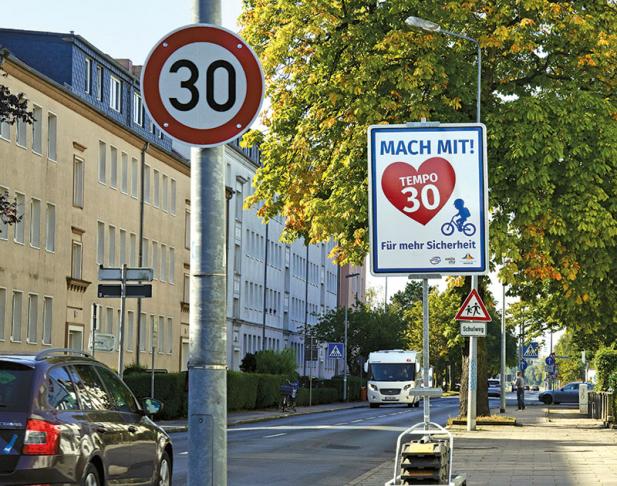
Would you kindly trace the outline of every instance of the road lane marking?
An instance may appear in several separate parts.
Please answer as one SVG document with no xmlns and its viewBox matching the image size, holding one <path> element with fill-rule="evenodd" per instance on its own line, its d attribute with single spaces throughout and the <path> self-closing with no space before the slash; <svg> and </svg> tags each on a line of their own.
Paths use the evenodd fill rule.
<svg viewBox="0 0 617 486">
<path fill-rule="evenodd" d="M 276 434 L 264 436 L 264 438 L 270 438 L 282 436 L 287 434 L 285 433 L 279 433 L 277 434 Z"/>
<path fill-rule="evenodd" d="M 364 420 L 362 419 L 358 419 L 356 420 L 352 420 L 352 423 L 362 422 Z"/>
<path fill-rule="evenodd" d="M 185 452 L 180 452 L 179 455 L 188 455 L 188 451 L 183 451 Z"/>
<path fill-rule="evenodd" d="M 409 427 L 400 427 L 380 425 L 348 425 L 344 426 L 328 425 L 297 426 L 287 425 L 287 426 L 284 425 L 280 426 L 267 426 L 245 427 L 241 427 L 228 429 L 228 432 L 265 431 L 280 431 L 311 430 L 365 430 L 402 432 Z"/>
<path fill-rule="evenodd" d="M 374 417 L 369 417 L 365 420 L 371 420 L 377 418 L 377 416 L 372 416 Z"/>
<path fill-rule="evenodd" d="M 335 426 L 348 425 L 348 422 L 343 422 L 341 423 L 335 424 Z"/>
</svg>

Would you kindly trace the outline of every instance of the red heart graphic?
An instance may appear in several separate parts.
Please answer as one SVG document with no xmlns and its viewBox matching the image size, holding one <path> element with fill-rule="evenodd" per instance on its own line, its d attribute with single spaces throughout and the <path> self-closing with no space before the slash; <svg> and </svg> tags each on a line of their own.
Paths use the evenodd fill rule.
<svg viewBox="0 0 617 486">
<path fill-rule="evenodd" d="M 450 163 L 445 159 L 438 157 L 433 157 L 423 162 L 418 169 L 404 162 L 395 162 L 388 166 L 382 176 L 382 190 L 389 201 L 402 213 L 425 226 L 441 209 L 451 196 L 456 182 L 456 174 Z"/>
</svg>

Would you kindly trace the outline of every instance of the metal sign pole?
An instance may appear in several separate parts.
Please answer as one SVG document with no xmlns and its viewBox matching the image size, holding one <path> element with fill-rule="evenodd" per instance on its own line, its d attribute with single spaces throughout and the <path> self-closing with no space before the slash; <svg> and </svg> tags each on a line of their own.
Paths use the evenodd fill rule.
<svg viewBox="0 0 617 486">
<path fill-rule="evenodd" d="M 119 378 L 123 378 L 124 368 L 124 327 L 126 296 L 126 271 L 127 265 L 123 263 L 122 267 L 121 272 L 122 281 L 121 279 L 121 298 L 120 311 L 119 334 L 119 346 L 118 369 Z"/>
<path fill-rule="evenodd" d="M 505 287 L 505 283 L 502 286 L 502 303 L 501 336 L 501 359 L 500 382 L 500 413 L 506 413 L 505 383 L 506 355 L 506 336 L 505 313 L 505 300 L 506 296 Z"/>
<path fill-rule="evenodd" d="M 189 356 L 188 370 L 189 378 L 189 448 L 188 486 L 215 486 L 227 484 L 227 413 L 226 370 L 227 359 L 225 237 L 225 180 L 224 145 L 210 148 L 191 148 L 191 251 L 190 262 L 191 298 Z M 219 0 L 193 0 L 193 22 L 221 25 L 221 6 Z"/>
<path fill-rule="evenodd" d="M 91 349 L 93 359 L 95 356 L 96 336 L 97 324 L 98 326 L 97 319 L 97 304 L 93 302 L 92 307 L 92 349 Z"/>
<path fill-rule="evenodd" d="M 467 428 L 468 431 L 472 431 L 476 430 L 477 392 L 477 337 L 471 336 L 469 339 L 469 367 L 468 371 L 469 379 L 468 387 Z M 472 290 L 478 290 L 478 275 L 472 275 Z"/>
<path fill-rule="evenodd" d="M 423 360 L 423 388 L 429 387 L 429 298 L 428 279 L 424 277 L 423 282 Z M 430 399 L 427 394 L 423 399 L 424 423 L 424 429 L 428 431 L 430 422 Z"/>
</svg>

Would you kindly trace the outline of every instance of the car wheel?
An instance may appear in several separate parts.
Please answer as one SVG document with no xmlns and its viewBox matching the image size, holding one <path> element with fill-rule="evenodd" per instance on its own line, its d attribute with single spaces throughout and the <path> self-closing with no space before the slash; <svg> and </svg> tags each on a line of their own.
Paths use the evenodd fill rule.
<svg viewBox="0 0 617 486">
<path fill-rule="evenodd" d="M 82 486 L 101 486 L 101 481 L 98 469 L 91 463 L 89 463 L 85 470 L 81 483 Z"/>
<path fill-rule="evenodd" d="M 156 486 L 171 486 L 172 474 L 172 470 L 171 463 L 168 453 L 164 452 L 160 462 L 155 483 Z"/>
<path fill-rule="evenodd" d="M 548 396 L 544 396 L 543 398 L 542 396 L 542 400 L 546 405 L 550 405 L 552 402 L 552 397 Z"/>
<path fill-rule="evenodd" d="M 369 404 L 370 408 L 379 408 L 379 404 L 377 403 L 371 403 Z"/>
<path fill-rule="evenodd" d="M 414 403 L 414 407 L 417 408 L 419 407 L 420 403 L 421 402 L 417 401 Z"/>
</svg>

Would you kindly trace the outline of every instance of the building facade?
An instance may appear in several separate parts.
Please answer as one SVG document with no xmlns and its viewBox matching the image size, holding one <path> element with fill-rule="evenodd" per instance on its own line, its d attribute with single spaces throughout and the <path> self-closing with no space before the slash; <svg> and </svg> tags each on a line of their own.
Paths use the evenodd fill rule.
<svg viewBox="0 0 617 486">
<path fill-rule="evenodd" d="M 0 188 L 17 201 L 21 221 L 14 226 L 0 225 L 0 351 L 28 352 L 48 346 L 89 349 L 92 343 L 93 317 L 96 305 L 96 357 L 114 368 L 118 366 L 119 300 L 97 298 L 98 266 L 117 267 L 123 265 L 152 267 L 154 274 L 152 299 L 127 299 L 125 319 L 125 363 L 150 367 L 154 356 L 154 367 L 174 371 L 187 369 L 190 301 L 190 164 L 150 122 L 141 102 L 137 75 L 141 69 L 128 61 L 111 59 L 77 35 L 0 29 L 0 44 L 12 52 L 3 67 L 8 76 L 2 80 L 14 93 L 24 92 L 35 115 L 35 124 L 0 125 Z M 253 192 L 252 182 L 260 162 L 257 148 L 243 149 L 235 141 L 225 148 L 227 209 L 227 272 L 228 366 L 238 370 L 244 355 L 263 349 L 294 349 L 300 373 L 305 370 L 304 333 L 323 313 L 337 306 L 338 270 L 327 257 L 333 244 L 305 245 L 301 240 L 287 245 L 279 241 L 284 221 L 277 217 L 266 226 L 257 216 L 255 208 L 243 209 L 244 199 Z M 325 358 L 322 346 L 307 370 L 324 377 L 334 374 L 335 363 Z M 140 233 L 140 213 L 143 199 L 143 229 Z"/>
</svg>

